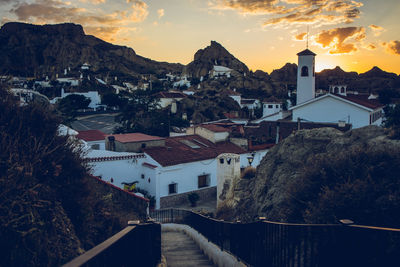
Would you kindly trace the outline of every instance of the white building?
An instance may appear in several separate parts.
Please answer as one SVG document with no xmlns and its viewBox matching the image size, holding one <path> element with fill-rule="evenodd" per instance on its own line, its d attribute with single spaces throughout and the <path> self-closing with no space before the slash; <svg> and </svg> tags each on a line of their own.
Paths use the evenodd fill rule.
<svg viewBox="0 0 400 267">
<path fill-rule="evenodd" d="M 263 117 L 269 116 L 273 114 L 279 113 L 283 108 L 282 106 L 282 102 L 277 99 L 270 97 L 272 98 L 267 99 L 263 101 Z"/>
<path fill-rule="evenodd" d="M 159 105 L 162 107 L 160 108 L 164 108 L 170 105 L 175 102 L 178 102 L 187 97 L 187 95 L 179 91 L 171 91 L 167 92 L 160 92 L 155 95 L 159 100 Z"/>
<path fill-rule="evenodd" d="M 78 131 L 78 135 L 76 137 L 86 142 L 89 147 L 94 150 L 105 150 L 105 142 L 106 134 L 98 130 L 87 130 L 85 131 Z"/>
<path fill-rule="evenodd" d="M 71 78 L 57 78 L 57 81 L 60 83 L 66 84 L 70 84 L 70 86 L 77 87 L 75 86 L 79 86 L 79 81 L 80 83 L 79 79 Z"/>
<path fill-rule="evenodd" d="M 89 108 L 91 108 L 96 109 L 100 104 L 101 106 L 101 99 L 99 93 L 96 91 L 91 91 L 84 93 L 77 92 L 69 93 L 65 93 L 64 89 L 61 89 L 61 97 L 57 97 L 51 100 L 50 103 L 54 104 L 55 103 L 61 98 L 63 98 L 69 95 L 75 94 L 78 95 L 82 95 L 90 99 L 91 101 L 89 104 Z"/>
<path fill-rule="evenodd" d="M 297 54 L 298 58 L 297 93 L 297 105 L 288 109 L 292 112 L 292 121 L 306 121 L 322 123 L 351 123 L 353 128 L 358 128 L 373 124 L 378 125 L 382 124 L 383 110 L 383 106 L 377 99 L 371 98 L 367 95 L 355 94 L 347 94 L 347 86 L 341 85 L 330 86 L 329 93 L 315 98 L 315 53 L 307 49 Z"/>
<path fill-rule="evenodd" d="M 293 121 L 301 120 L 315 122 L 323 122 L 336 123 L 343 122 L 352 124 L 352 128 L 358 128 L 373 124 L 374 125 L 379 125 L 382 123 L 383 111 L 383 106 L 375 99 L 368 99 L 368 95 L 349 95 L 345 96 L 328 93 L 328 94 L 322 96 L 305 102 L 290 108 L 292 112 Z"/>
<path fill-rule="evenodd" d="M 229 67 L 214 65 L 212 70 L 211 71 L 211 77 L 217 77 L 222 76 L 231 77 L 231 75 L 232 69 L 228 68 Z"/>
</svg>

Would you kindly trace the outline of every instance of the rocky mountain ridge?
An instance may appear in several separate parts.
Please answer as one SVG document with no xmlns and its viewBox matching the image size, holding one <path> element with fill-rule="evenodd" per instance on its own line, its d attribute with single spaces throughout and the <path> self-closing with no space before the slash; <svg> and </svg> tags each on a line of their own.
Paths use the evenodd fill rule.
<svg viewBox="0 0 400 267">
<path fill-rule="evenodd" d="M 42 26 L 15 22 L 11 22 L 3 25 L 0 30 L 0 55 L 2 59 L 0 63 L 0 73 L 5 74 L 19 75 L 27 77 L 38 76 L 50 73 L 62 73 L 65 68 L 78 68 L 85 63 L 90 63 L 92 71 L 99 72 L 123 73 L 131 75 L 166 72 L 180 72 L 182 69 L 182 65 L 154 61 L 137 55 L 133 49 L 128 47 L 113 45 L 93 36 L 85 35 L 84 31 L 81 25 L 69 23 Z"/>
</svg>

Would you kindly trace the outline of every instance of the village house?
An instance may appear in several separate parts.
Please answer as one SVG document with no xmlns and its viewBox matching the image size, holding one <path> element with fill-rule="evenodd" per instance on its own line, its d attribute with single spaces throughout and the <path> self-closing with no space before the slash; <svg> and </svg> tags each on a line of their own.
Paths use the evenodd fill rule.
<svg viewBox="0 0 400 267">
<path fill-rule="evenodd" d="M 75 137 L 86 142 L 87 146 L 94 150 L 105 150 L 105 140 L 106 134 L 102 132 L 99 130 L 88 130 L 84 131 L 78 131 L 78 135 Z"/>
<path fill-rule="evenodd" d="M 159 146 L 165 146 L 165 138 L 160 137 L 156 136 L 152 136 L 140 133 L 129 133 L 127 134 L 118 134 L 108 135 L 105 140 L 105 145 L 106 149 L 110 151 L 121 152 L 141 152 L 144 148 L 148 147 Z"/>
<path fill-rule="evenodd" d="M 186 94 L 179 91 L 170 91 L 168 92 L 160 92 L 155 95 L 159 100 L 159 104 L 161 108 L 164 108 L 174 103 L 178 102 L 187 97 L 187 95 Z"/>
</svg>

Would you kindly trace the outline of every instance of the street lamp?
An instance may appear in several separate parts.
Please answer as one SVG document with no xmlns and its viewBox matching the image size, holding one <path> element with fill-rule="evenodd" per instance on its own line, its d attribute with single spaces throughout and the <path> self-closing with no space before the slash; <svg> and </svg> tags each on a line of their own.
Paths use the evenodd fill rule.
<svg viewBox="0 0 400 267">
<path fill-rule="evenodd" d="M 251 155 L 247 157 L 250 167 L 251 166 L 254 159 L 254 153 L 251 153 Z"/>
</svg>

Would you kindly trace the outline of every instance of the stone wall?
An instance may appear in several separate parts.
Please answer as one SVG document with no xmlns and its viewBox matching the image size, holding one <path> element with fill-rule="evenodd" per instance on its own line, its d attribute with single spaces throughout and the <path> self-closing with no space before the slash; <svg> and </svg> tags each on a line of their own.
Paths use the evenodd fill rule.
<svg viewBox="0 0 400 267">
<path fill-rule="evenodd" d="M 87 179 L 88 186 L 90 186 L 96 193 L 98 197 L 103 198 L 109 198 L 114 208 L 112 212 L 122 216 L 120 217 L 125 217 L 125 213 L 130 213 L 135 214 L 138 218 L 129 218 L 130 220 L 135 219 L 146 219 L 147 215 L 148 199 L 141 197 L 129 192 L 123 190 L 113 185 L 94 176 L 89 176 Z M 127 220 L 124 218 L 125 222 Z"/>
<path fill-rule="evenodd" d="M 187 203 L 189 204 L 188 196 L 189 194 L 194 192 L 198 194 L 200 198 L 199 197 L 199 202 L 201 202 L 205 200 L 211 200 L 216 199 L 217 195 L 217 187 L 213 186 L 215 187 L 209 187 L 189 192 L 178 194 L 176 194 L 160 198 L 160 208 L 166 208 L 173 207 L 179 205 L 183 203 Z"/>
</svg>

